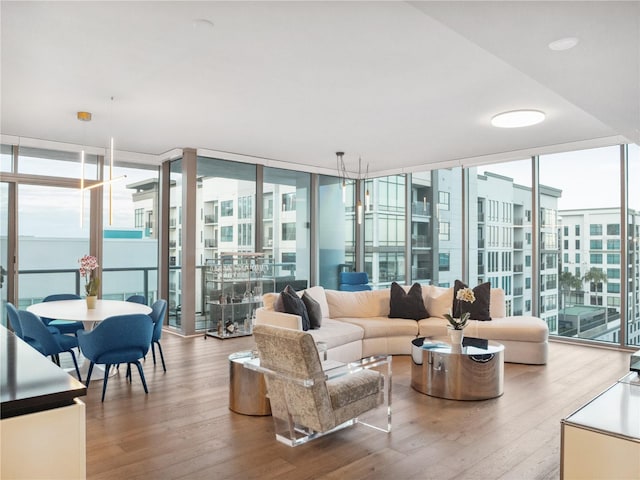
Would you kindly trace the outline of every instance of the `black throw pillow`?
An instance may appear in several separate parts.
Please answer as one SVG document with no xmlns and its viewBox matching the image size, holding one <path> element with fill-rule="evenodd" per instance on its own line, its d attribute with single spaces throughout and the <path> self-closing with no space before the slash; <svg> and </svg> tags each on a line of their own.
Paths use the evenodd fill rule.
<svg viewBox="0 0 640 480">
<path fill-rule="evenodd" d="M 322 313 L 321 308 L 319 303 L 314 299 L 305 291 L 302 297 L 302 301 L 304 302 L 308 315 L 311 329 L 318 329 L 321 327 L 322 319 Z"/>
<path fill-rule="evenodd" d="M 305 331 L 309 330 L 310 324 L 308 313 L 305 304 L 290 285 L 287 285 L 281 294 L 285 313 L 299 315 L 302 319 L 302 329 Z"/>
<path fill-rule="evenodd" d="M 419 283 L 414 283 L 408 292 L 405 292 L 403 288 L 395 282 L 391 283 L 390 300 L 390 311 L 389 318 L 401 318 L 417 320 L 428 318 L 429 315 L 424 305 L 421 286 Z"/>
<path fill-rule="evenodd" d="M 459 290 L 469 287 L 466 284 L 459 280 L 455 280 L 454 286 L 452 311 L 455 318 L 459 318 L 461 314 L 461 310 L 465 312 L 470 311 L 470 319 L 481 321 L 490 321 L 490 301 L 491 283 L 487 282 L 480 284 L 472 289 L 476 300 L 472 303 L 458 301 L 456 297 Z"/>
</svg>

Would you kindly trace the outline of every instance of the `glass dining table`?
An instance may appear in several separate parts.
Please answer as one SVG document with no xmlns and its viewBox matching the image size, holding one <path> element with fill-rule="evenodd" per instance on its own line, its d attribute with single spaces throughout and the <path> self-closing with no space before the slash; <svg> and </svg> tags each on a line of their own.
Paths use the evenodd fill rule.
<svg viewBox="0 0 640 480">
<path fill-rule="evenodd" d="M 82 321 L 86 330 L 91 330 L 95 325 L 108 317 L 127 314 L 149 314 L 153 311 L 149 306 L 127 301 L 97 299 L 95 309 L 88 309 L 84 299 L 44 302 L 31 305 L 25 309 L 41 317 L 59 320 Z M 81 351 L 78 360 L 82 377 L 86 378 L 88 364 Z M 104 374 L 97 372 L 92 378 L 101 381 Z M 101 365 L 96 365 L 94 369 L 104 372 Z M 68 373 L 73 373 L 73 368 L 68 368 Z M 115 368 L 110 372 L 111 376 L 116 372 Z"/>
</svg>

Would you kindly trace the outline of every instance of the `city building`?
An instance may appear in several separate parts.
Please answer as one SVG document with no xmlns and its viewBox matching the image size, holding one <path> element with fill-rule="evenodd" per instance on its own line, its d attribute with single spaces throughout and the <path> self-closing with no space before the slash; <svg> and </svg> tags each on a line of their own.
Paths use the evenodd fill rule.
<svg viewBox="0 0 640 480">
<path fill-rule="evenodd" d="M 640 324 L 639 298 L 637 294 L 629 294 L 627 307 L 628 311 L 626 316 L 622 315 L 621 304 L 622 281 L 626 277 L 629 292 L 637 292 L 639 283 L 639 257 L 638 235 L 640 227 L 640 212 L 631 209 L 627 212 L 629 221 L 627 227 L 628 269 L 623 273 L 624 265 L 621 259 L 621 245 L 623 241 L 619 208 L 588 209 L 563 210 L 559 212 L 559 226 L 562 245 L 561 271 L 579 280 L 573 284 L 569 281 L 562 287 L 564 303 L 560 312 L 561 334 L 569 334 L 582 338 L 588 338 L 616 342 L 619 334 L 621 318 L 626 318 L 631 343 L 639 344 Z"/>
</svg>

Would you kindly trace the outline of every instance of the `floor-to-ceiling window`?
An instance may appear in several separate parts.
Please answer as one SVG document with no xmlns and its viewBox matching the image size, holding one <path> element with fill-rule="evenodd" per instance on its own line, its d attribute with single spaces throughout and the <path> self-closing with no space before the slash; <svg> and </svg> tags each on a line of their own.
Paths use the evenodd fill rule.
<svg viewBox="0 0 640 480">
<path fill-rule="evenodd" d="M 330 289 L 337 289 L 339 272 L 345 268 L 350 269 L 355 268 L 355 229 L 356 225 L 354 183 L 348 180 L 343 183 L 341 178 L 331 176 L 319 175 L 318 208 L 318 230 L 316 234 L 318 243 L 319 284 Z"/>
<path fill-rule="evenodd" d="M 627 184 L 628 200 L 628 216 L 627 243 L 628 253 L 627 282 L 628 286 L 627 299 L 626 334 L 627 343 L 631 345 L 640 345 L 640 190 L 636 187 L 640 182 L 640 148 L 637 144 L 628 145 L 628 180 Z"/>
<path fill-rule="evenodd" d="M 273 274 L 276 278 L 276 289 L 281 290 L 286 284 L 290 284 L 298 290 L 309 287 L 310 251 L 310 174 L 304 172 L 264 167 L 263 186 L 262 251 L 274 266 Z"/>
<path fill-rule="evenodd" d="M 158 273 L 158 249 L 159 187 L 158 168 L 120 164 L 116 164 L 111 173 L 106 165 L 103 179 L 118 179 L 104 186 L 103 211 L 103 223 L 102 298 L 122 300 L 133 294 L 141 294 L 145 296 L 149 305 L 157 299 Z"/>
<path fill-rule="evenodd" d="M 449 287 L 453 286 L 455 279 L 462 279 L 462 169 L 457 167 L 429 171 L 412 173 L 409 196 L 410 212 L 406 217 L 406 222 L 410 222 L 410 281 Z"/>
<path fill-rule="evenodd" d="M 508 315 L 532 315 L 532 292 L 531 288 L 532 266 L 532 201 L 531 158 L 523 160 L 508 162 L 469 169 L 469 214 L 468 221 L 469 243 L 469 261 L 470 279 L 477 279 L 477 283 L 490 282 L 492 287 L 504 289 L 506 299 L 506 310 Z"/>
<path fill-rule="evenodd" d="M 182 191 L 183 187 L 182 164 L 182 159 L 172 160 L 170 166 L 170 179 L 168 233 L 168 263 L 169 267 L 168 278 L 168 307 L 169 317 L 168 321 L 170 326 L 180 329 L 182 324 L 181 313 L 182 300 L 181 289 L 182 241 Z"/>
<path fill-rule="evenodd" d="M 439 265 L 434 260 L 433 255 L 434 251 L 433 242 L 435 228 L 434 223 L 434 203 L 432 183 L 432 175 L 436 172 L 416 172 L 411 175 L 410 211 L 406 220 L 410 222 L 411 257 L 410 261 L 411 271 L 411 281 L 429 285 L 432 279 L 438 277 L 433 267 Z"/>
<path fill-rule="evenodd" d="M 196 330 L 204 330 L 209 308 L 208 302 L 219 297 L 222 292 L 218 291 L 219 286 L 211 282 L 207 274 L 207 267 L 215 264 L 224 252 L 255 252 L 256 192 L 256 165 L 202 157 L 197 158 L 196 210 L 197 214 L 195 243 L 196 273 Z"/>
<path fill-rule="evenodd" d="M 437 276 L 432 280 L 433 284 L 449 287 L 454 285 L 455 279 L 461 279 L 463 275 L 462 250 L 463 243 L 462 216 L 463 207 L 462 200 L 462 168 L 457 167 L 448 169 L 441 169 L 433 172 L 432 176 L 434 211 L 434 259 L 437 263 Z"/>
<path fill-rule="evenodd" d="M 90 253 L 90 193 L 78 191 L 77 185 L 80 178 L 97 179 L 97 156 L 85 155 L 84 170 L 82 166 L 81 154 L 77 152 L 63 152 L 19 147 L 17 171 L 24 175 L 17 186 L 18 236 L 18 289 L 17 294 L 19 306 L 24 307 L 54 293 L 83 293 L 78 276 L 78 260 L 84 255 Z"/>
<path fill-rule="evenodd" d="M 6 325 L 6 318 L 5 305 L 8 300 L 8 288 L 9 256 L 8 248 L 9 234 L 9 183 L 4 182 L 0 182 L 0 324 Z M 9 145 L 2 144 L 0 147 L 0 172 L 11 172 L 12 168 L 13 148 Z"/>
<path fill-rule="evenodd" d="M 405 283 L 406 208 L 405 203 L 406 179 L 405 175 L 392 175 L 384 177 L 379 177 L 365 182 L 365 190 L 369 192 L 369 208 L 365 204 L 362 213 L 358 213 L 356 208 L 356 220 L 359 215 L 364 215 L 364 261 L 365 269 L 374 288 L 388 288 L 392 282 Z"/>
<path fill-rule="evenodd" d="M 541 156 L 539 162 L 540 194 L 539 230 L 540 248 L 540 315 L 547 321 L 551 333 L 563 336 L 612 342 L 619 342 L 621 311 L 621 266 L 620 147 L 601 148 Z M 548 191 L 554 195 L 544 195 Z"/>
<path fill-rule="evenodd" d="M 9 184 L 4 182 L 0 182 L 0 324 L 6 325 L 6 316 L 5 307 L 8 297 L 8 280 L 7 276 L 8 272 L 8 239 L 9 217 L 8 203 L 9 197 Z"/>
</svg>

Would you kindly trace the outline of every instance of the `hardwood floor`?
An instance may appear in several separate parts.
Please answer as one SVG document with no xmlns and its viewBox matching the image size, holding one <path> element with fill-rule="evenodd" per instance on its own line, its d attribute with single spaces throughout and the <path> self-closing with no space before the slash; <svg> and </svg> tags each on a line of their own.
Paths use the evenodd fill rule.
<svg viewBox="0 0 640 480">
<path fill-rule="evenodd" d="M 551 343 L 549 364 L 545 366 L 505 364 L 504 395 L 495 399 L 476 402 L 462 402 L 431 398 L 410 388 L 410 356 L 398 356 L 393 358 L 393 430 L 389 435 L 358 425 L 294 449 L 275 441 L 271 417 L 253 417 L 236 414 L 228 409 L 228 354 L 253 347 L 253 337 L 224 340 L 180 337 L 165 333 L 162 340 L 168 371 L 164 374 L 160 363 L 154 366 L 150 353 L 144 366 L 150 393 L 145 395 L 136 370 L 131 384 L 125 381 L 123 367 L 118 375 L 110 379 L 104 404 L 100 402 L 102 381 L 93 381 L 86 397 L 87 479 L 243 479 L 247 478 L 318 479 L 559 479 L 560 443 L 560 420 L 628 372 L 629 353 L 558 343 Z"/>
</svg>

